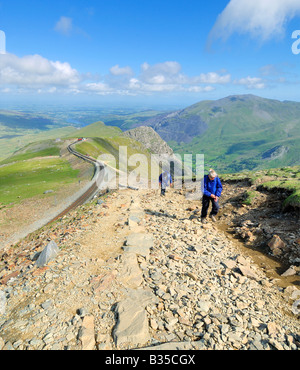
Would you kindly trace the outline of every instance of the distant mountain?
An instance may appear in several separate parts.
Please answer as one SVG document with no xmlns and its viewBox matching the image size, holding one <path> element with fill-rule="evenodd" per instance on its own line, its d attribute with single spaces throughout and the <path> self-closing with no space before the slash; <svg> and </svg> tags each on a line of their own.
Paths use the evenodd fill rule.
<svg viewBox="0 0 300 370">
<path fill-rule="evenodd" d="M 143 125 L 152 127 L 172 148 L 175 153 L 184 153 L 205 154 L 206 163 L 219 169 L 219 170 L 232 172 L 246 169 L 267 168 L 300 165 L 300 103 L 288 101 L 280 101 L 261 98 L 253 95 L 237 95 L 214 101 L 203 101 L 185 109 L 165 114 L 161 114 L 146 121 Z"/>
</svg>

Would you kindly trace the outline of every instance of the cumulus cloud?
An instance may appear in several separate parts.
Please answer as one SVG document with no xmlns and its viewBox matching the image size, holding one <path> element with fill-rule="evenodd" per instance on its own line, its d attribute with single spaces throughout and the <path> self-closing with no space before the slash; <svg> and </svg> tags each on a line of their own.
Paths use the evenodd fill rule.
<svg viewBox="0 0 300 370">
<path fill-rule="evenodd" d="M 246 86 L 249 89 L 264 89 L 266 86 L 264 82 L 261 78 L 257 77 L 253 77 L 247 76 L 249 77 L 244 78 L 234 81 L 235 84 Z"/>
<path fill-rule="evenodd" d="M 132 70 L 129 66 L 123 67 L 118 66 L 120 65 L 116 65 L 110 68 L 110 73 L 115 76 L 128 75 L 133 75 L 133 71 Z"/>
<path fill-rule="evenodd" d="M 223 12 L 219 16 L 209 36 L 209 44 L 216 39 L 220 39 L 227 40 L 233 33 L 248 34 L 263 41 L 276 37 L 284 35 L 285 30 L 288 22 L 296 16 L 300 15 L 300 4 L 299 0 L 231 0 Z"/>
<path fill-rule="evenodd" d="M 230 74 L 221 75 L 221 74 L 215 72 L 203 73 L 197 76 L 189 76 L 183 73 L 181 65 L 178 62 L 170 61 L 164 63 L 160 63 L 152 66 L 145 62 L 141 67 L 141 74 L 139 77 L 145 88 L 153 90 L 162 90 L 165 88 L 168 92 L 172 89 L 176 89 L 190 91 L 209 91 L 212 89 L 207 86 L 204 87 L 199 85 L 208 84 L 226 84 L 230 82 L 231 78 Z"/>
<path fill-rule="evenodd" d="M 67 63 L 63 63 L 58 61 L 51 61 L 38 55 L 32 55 L 21 57 L 11 54 L 0 55 L 0 86 L 10 86 L 12 85 L 18 87 L 33 88 L 55 86 L 68 86 L 79 83 L 80 79 L 80 74 Z"/>
<path fill-rule="evenodd" d="M 177 61 L 168 61 L 152 65 L 145 63 L 141 65 L 139 73 L 135 75 L 133 70 L 129 67 L 121 67 L 118 65 L 111 67 L 108 75 L 102 77 L 101 80 L 96 82 L 92 81 L 88 83 L 82 83 L 80 87 L 82 91 L 102 95 L 114 94 L 129 95 L 178 92 L 200 93 L 201 92 L 206 93 L 214 90 L 216 84 L 226 84 L 232 81 L 230 74 L 221 74 L 213 72 L 190 77 L 182 72 L 182 67 Z"/>
<path fill-rule="evenodd" d="M 190 76 L 182 72 L 182 67 L 177 61 L 169 61 L 152 65 L 143 62 L 137 74 L 128 66 L 124 67 L 117 65 L 111 67 L 108 73 L 103 76 L 89 73 L 81 74 L 68 63 L 59 61 L 51 61 L 39 55 L 32 55 L 21 57 L 11 54 L 0 55 L 0 92 L 5 93 L 33 91 L 41 94 L 46 93 L 57 94 L 62 93 L 75 94 L 122 95 L 131 95 L 180 92 L 193 93 L 208 93 L 216 89 L 217 85 L 223 85 L 232 83 L 242 85 L 248 88 L 262 89 L 266 86 L 261 78 L 247 77 L 243 79 L 232 81 L 232 76 L 225 71 L 204 73 L 194 76 Z"/>
<path fill-rule="evenodd" d="M 173 61 L 168 61 L 164 63 L 159 63 L 151 66 L 147 63 L 142 64 L 141 69 L 141 74 L 140 78 L 144 83 L 157 85 L 174 83 L 178 83 L 181 78 L 184 77 L 180 73 L 181 69 L 181 65 L 177 62 Z"/>
<path fill-rule="evenodd" d="M 210 72 L 205 74 L 203 73 L 193 79 L 195 84 L 196 83 L 215 84 L 226 84 L 230 82 L 231 82 L 231 75 L 229 74 L 221 75 L 218 73 L 214 72 Z"/>
</svg>

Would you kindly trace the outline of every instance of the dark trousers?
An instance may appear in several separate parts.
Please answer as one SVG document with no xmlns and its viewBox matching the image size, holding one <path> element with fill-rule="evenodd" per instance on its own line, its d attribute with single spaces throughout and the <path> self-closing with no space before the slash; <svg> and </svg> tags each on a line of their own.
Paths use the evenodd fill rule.
<svg viewBox="0 0 300 370">
<path fill-rule="evenodd" d="M 210 201 L 212 204 L 212 209 L 210 215 L 212 215 L 216 216 L 218 213 L 220 208 L 219 203 L 220 202 L 215 202 L 215 200 L 211 198 L 204 195 L 203 194 L 202 205 L 202 209 L 201 218 L 206 218 L 207 216 L 209 205 Z"/>
</svg>

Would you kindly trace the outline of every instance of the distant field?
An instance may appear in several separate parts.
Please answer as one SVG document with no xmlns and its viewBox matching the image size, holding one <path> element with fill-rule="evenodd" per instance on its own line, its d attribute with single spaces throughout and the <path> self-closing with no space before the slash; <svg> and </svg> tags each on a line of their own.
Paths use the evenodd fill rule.
<svg viewBox="0 0 300 370">
<path fill-rule="evenodd" d="M 35 130 L 11 129 L 0 125 L 0 161 L 6 159 L 13 154 L 18 150 L 23 148 L 30 143 L 42 141 L 52 139 L 60 139 L 70 134 L 76 130 L 74 127 L 68 127 L 50 130 L 45 131 Z"/>
<path fill-rule="evenodd" d="M 29 160 L 10 164 L 0 167 L 0 176 L 1 180 L 0 187 L 0 203 L 6 205 L 12 203 L 18 203 L 24 199 L 30 198 L 38 195 L 42 195 L 47 190 L 57 190 L 63 185 L 76 181 L 79 171 L 72 169 L 71 165 L 66 161 L 59 158 L 52 158 L 36 159 L 34 158 Z"/>
<path fill-rule="evenodd" d="M 40 151 L 34 152 L 30 152 L 22 154 L 15 155 L 12 157 L 5 160 L 0 163 L 2 164 L 6 164 L 19 161 L 23 161 L 37 157 L 60 156 L 60 149 L 57 147 L 52 147 Z"/>
</svg>

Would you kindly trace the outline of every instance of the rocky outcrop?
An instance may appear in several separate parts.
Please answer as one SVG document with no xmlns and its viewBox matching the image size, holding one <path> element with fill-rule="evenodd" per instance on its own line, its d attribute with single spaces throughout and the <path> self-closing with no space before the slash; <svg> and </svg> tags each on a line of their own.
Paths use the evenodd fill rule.
<svg viewBox="0 0 300 370">
<path fill-rule="evenodd" d="M 165 141 L 155 131 L 152 127 L 141 126 L 137 128 L 126 131 L 123 134 L 141 143 L 151 152 L 157 154 L 166 154 L 170 156 L 173 156 L 173 151 Z"/>
</svg>

